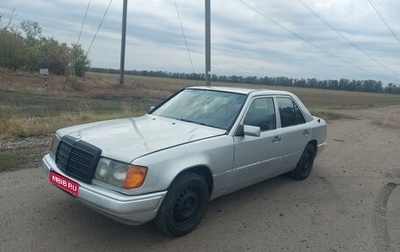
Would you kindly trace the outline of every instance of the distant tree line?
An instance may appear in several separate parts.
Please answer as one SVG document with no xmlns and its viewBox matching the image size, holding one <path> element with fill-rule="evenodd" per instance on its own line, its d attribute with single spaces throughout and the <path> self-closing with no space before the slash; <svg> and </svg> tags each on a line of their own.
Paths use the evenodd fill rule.
<svg viewBox="0 0 400 252">
<path fill-rule="evenodd" d="M 234 75 L 229 76 L 212 74 L 211 81 L 216 82 L 222 82 L 237 83 L 250 84 L 267 85 L 296 87 L 313 88 L 339 90 L 381 93 L 400 94 L 400 85 L 392 83 L 385 85 L 380 81 L 370 80 L 351 80 L 342 78 L 339 80 L 320 80 L 315 78 L 299 79 L 284 77 L 266 77 L 248 76 L 246 77 Z M 132 75 L 147 76 L 179 79 L 200 80 L 205 80 L 205 74 L 201 73 L 176 73 L 161 71 L 135 70 L 127 70 L 124 74 Z M 95 68 L 91 68 L 88 70 L 92 72 L 111 73 L 118 74 L 119 70 L 115 69 Z"/>
<path fill-rule="evenodd" d="M 15 70 L 20 70 L 33 72 L 37 72 L 43 68 L 48 69 L 49 73 L 57 75 L 64 75 L 73 74 L 77 76 L 84 76 L 89 67 L 90 63 L 84 51 L 79 44 L 74 44 L 70 47 L 65 43 L 60 43 L 51 37 L 44 37 L 41 33 L 41 28 L 37 22 L 25 21 L 21 22 L 20 26 L 16 28 L 11 24 L 12 15 L 7 24 L 3 25 L 1 21 L 2 16 L 0 13 L 0 66 Z"/>
</svg>

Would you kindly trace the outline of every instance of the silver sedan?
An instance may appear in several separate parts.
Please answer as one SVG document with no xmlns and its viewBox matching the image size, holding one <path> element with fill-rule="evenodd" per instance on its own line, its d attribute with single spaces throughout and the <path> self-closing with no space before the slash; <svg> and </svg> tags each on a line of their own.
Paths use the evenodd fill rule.
<svg viewBox="0 0 400 252">
<path fill-rule="evenodd" d="M 137 118 L 126 118 L 74 126 L 58 130 L 54 136 L 50 153 L 43 158 L 43 168 L 50 182 L 73 196 L 89 207 L 109 217 L 126 224 L 137 225 L 153 220 L 162 231 L 173 236 L 182 236 L 192 231 L 200 222 L 206 210 L 208 202 L 216 198 L 268 179 L 285 173 L 296 179 L 302 180 L 308 177 L 311 171 L 314 159 L 326 146 L 327 125 L 323 119 L 313 116 L 294 94 L 283 91 L 260 90 L 218 87 L 191 87 L 181 90 L 154 108 L 147 114 Z"/>
</svg>

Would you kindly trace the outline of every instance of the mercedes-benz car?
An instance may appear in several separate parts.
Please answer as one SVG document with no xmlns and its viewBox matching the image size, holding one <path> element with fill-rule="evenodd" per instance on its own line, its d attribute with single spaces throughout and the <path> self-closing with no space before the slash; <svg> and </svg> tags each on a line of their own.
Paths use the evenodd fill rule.
<svg viewBox="0 0 400 252">
<path fill-rule="evenodd" d="M 216 198 L 282 174 L 287 174 L 295 179 L 302 180 L 307 178 L 312 170 L 314 159 L 326 146 L 327 125 L 323 119 L 311 115 L 299 98 L 292 93 L 281 91 L 218 87 L 188 87 L 177 92 L 141 117 L 117 119 L 80 125 L 59 129 L 54 135 L 49 153 L 42 158 L 42 166 L 46 175 L 51 183 L 68 193 L 87 206 L 113 219 L 129 225 L 139 225 L 153 220 L 162 232 L 175 236 L 182 236 L 194 230 L 201 220 L 210 201 Z"/>
</svg>

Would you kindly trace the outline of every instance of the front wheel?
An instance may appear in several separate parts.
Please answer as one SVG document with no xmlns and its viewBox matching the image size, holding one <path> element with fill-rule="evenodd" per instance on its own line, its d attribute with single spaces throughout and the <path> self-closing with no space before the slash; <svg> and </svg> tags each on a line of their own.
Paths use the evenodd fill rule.
<svg viewBox="0 0 400 252">
<path fill-rule="evenodd" d="M 182 236 L 192 231 L 199 223 L 203 217 L 207 207 L 209 199 L 209 191 L 208 186 L 203 177 L 195 173 L 187 172 L 177 177 L 170 187 L 168 192 L 161 206 L 155 219 L 155 223 L 162 232 L 175 236 Z"/>
<path fill-rule="evenodd" d="M 289 177 L 290 176 L 298 180 L 303 180 L 307 178 L 311 172 L 312 169 L 315 156 L 315 150 L 312 144 L 307 144 L 306 148 L 305 148 L 301 157 L 294 170 L 289 173 Z"/>
</svg>

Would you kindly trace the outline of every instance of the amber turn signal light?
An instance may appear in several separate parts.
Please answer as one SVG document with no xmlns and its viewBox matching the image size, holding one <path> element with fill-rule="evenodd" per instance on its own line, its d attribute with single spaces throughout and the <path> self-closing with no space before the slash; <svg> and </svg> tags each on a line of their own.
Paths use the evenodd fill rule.
<svg viewBox="0 0 400 252">
<path fill-rule="evenodd" d="M 130 165 L 127 172 L 123 185 L 123 188 L 127 189 L 131 189 L 140 187 L 144 182 L 147 172 L 147 167 L 142 166 Z"/>
</svg>

